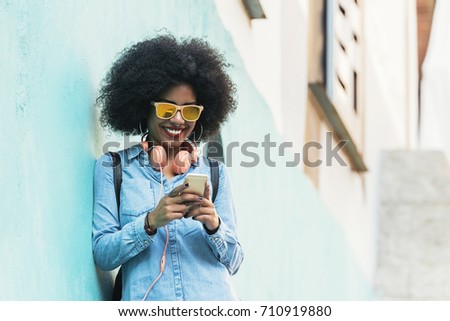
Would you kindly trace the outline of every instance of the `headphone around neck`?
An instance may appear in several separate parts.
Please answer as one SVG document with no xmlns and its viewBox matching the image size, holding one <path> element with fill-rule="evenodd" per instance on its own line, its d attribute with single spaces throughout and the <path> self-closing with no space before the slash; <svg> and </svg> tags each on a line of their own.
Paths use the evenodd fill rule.
<svg viewBox="0 0 450 321">
<path fill-rule="evenodd" d="M 147 141 L 143 139 L 148 135 L 144 135 L 140 144 L 143 149 L 147 152 L 149 157 L 149 161 L 152 167 L 156 170 L 161 171 L 168 165 L 175 174 L 181 174 L 186 172 L 190 168 L 191 164 L 196 162 L 198 158 L 198 148 L 194 141 L 186 140 L 180 145 L 180 150 L 170 164 L 167 164 L 167 155 L 166 151 L 163 146 L 159 145 L 154 145 L 153 141 Z"/>
</svg>

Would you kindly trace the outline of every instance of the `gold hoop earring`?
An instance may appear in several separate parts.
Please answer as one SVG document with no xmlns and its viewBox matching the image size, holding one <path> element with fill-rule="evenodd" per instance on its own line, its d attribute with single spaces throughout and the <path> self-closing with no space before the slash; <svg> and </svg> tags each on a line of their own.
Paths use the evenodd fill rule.
<svg viewBox="0 0 450 321">
<path fill-rule="evenodd" d="M 144 130 L 143 132 L 141 121 L 139 121 L 139 129 L 140 133 L 139 131 L 140 134 L 144 134 Z"/>
<path fill-rule="evenodd" d="M 196 142 L 200 141 L 201 138 L 203 134 L 203 127 L 200 123 L 200 131 L 201 129 L 200 134 L 198 138 L 195 137 L 196 132 L 194 127 L 194 129 L 192 133 L 188 136 L 190 139 L 191 141 L 195 141 Z M 193 138 L 191 138 L 190 137 L 193 135 Z"/>
</svg>

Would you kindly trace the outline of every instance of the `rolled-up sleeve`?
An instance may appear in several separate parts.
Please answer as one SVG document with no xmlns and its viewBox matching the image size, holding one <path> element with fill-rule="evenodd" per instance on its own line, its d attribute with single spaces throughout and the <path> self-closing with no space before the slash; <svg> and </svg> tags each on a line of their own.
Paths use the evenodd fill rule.
<svg viewBox="0 0 450 321">
<path fill-rule="evenodd" d="M 227 269 L 231 275 L 234 275 L 238 270 L 244 258 L 244 253 L 237 237 L 236 228 L 237 225 L 231 185 L 229 176 L 224 165 L 221 162 L 219 169 L 219 186 L 214 204 L 221 221 L 218 229 L 215 233 L 210 235 L 204 230 L 204 236 L 208 244 L 215 256 Z"/>
</svg>

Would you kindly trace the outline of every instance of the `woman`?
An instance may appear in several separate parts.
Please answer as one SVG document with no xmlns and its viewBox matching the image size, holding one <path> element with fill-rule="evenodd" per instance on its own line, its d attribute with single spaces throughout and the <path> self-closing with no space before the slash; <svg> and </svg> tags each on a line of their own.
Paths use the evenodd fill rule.
<svg viewBox="0 0 450 321">
<path fill-rule="evenodd" d="M 142 143 L 119 152 L 122 169 L 122 182 L 120 190 L 120 205 L 116 202 L 112 158 L 108 153 L 98 159 L 95 166 L 94 187 L 93 246 L 95 263 L 103 270 L 112 270 L 122 265 L 123 279 L 122 300 L 237 300 L 230 282 L 230 276 L 236 273 L 243 259 L 243 253 L 236 234 L 236 221 L 230 183 L 225 166 L 220 162 L 218 191 L 212 190 L 210 176 L 203 196 L 183 191 L 189 187 L 184 182 L 187 173 L 211 174 L 206 158 L 196 158 L 196 142 L 200 139 L 205 139 L 216 133 L 229 114 L 235 109 L 234 86 L 225 70 L 227 66 L 223 58 L 204 41 L 197 39 L 185 40 L 179 43 L 173 36 L 160 36 L 139 43 L 124 51 L 112 67 L 106 78 L 98 100 L 101 107 L 101 121 L 103 126 L 115 131 L 127 134 L 143 134 Z M 214 203 L 210 200 L 213 192 L 216 196 Z"/>
</svg>

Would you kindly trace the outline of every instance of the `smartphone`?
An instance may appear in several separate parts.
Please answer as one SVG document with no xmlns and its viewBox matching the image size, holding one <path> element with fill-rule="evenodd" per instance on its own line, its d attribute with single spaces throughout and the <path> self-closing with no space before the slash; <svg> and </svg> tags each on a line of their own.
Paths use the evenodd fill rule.
<svg viewBox="0 0 450 321">
<path fill-rule="evenodd" d="M 184 192 L 196 194 L 202 196 L 204 193 L 205 186 L 208 178 L 208 175 L 204 174 L 187 174 L 186 178 L 185 179 L 184 184 L 188 183 L 189 187 L 182 192 Z"/>
</svg>

